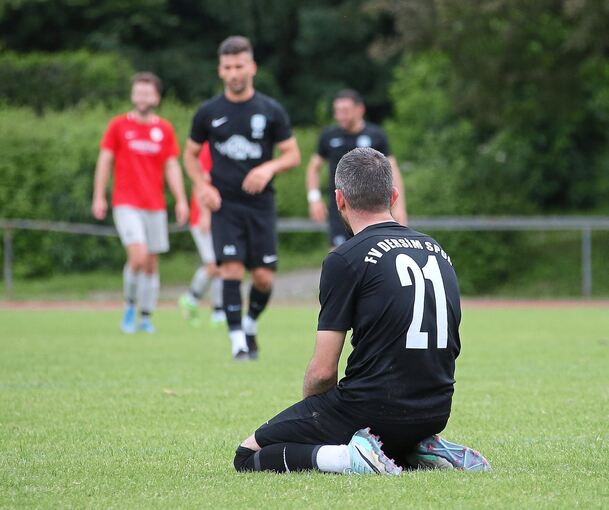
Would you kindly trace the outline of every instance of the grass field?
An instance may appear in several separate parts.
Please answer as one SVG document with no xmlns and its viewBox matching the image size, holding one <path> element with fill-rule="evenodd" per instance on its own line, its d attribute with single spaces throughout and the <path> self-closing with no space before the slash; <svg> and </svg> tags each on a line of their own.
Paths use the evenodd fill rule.
<svg viewBox="0 0 609 510">
<path fill-rule="evenodd" d="M 466 306 L 462 330 L 463 350 L 458 366 L 453 415 L 444 436 L 480 449 L 494 465 L 492 473 L 412 472 L 397 478 L 341 476 L 316 473 L 280 475 L 234 473 L 231 463 L 236 444 L 271 416 L 300 397 L 303 371 L 311 353 L 316 309 L 276 307 L 263 319 L 261 360 L 240 365 L 231 361 L 224 330 L 191 330 L 173 309 L 159 311 L 156 336 L 118 334 L 119 311 L 0 310 L 0 508 L 9 508 L 343 508 L 609 508 L 609 311 L 606 307 L 492 308 Z"/>
</svg>

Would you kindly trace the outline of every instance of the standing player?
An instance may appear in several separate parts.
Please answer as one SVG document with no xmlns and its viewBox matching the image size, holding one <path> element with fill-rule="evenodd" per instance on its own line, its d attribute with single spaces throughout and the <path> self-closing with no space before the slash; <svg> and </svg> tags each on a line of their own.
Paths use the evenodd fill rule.
<svg viewBox="0 0 609 510">
<path fill-rule="evenodd" d="M 160 78 L 151 73 L 137 73 L 132 80 L 131 100 L 134 107 L 132 111 L 112 119 L 103 137 L 96 167 L 92 206 L 93 216 L 100 221 L 107 215 L 106 186 L 114 168 L 114 184 L 112 196 L 113 216 L 121 241 L 127 252 L 127 262 L 123 271 L 125 307 L 121 328 L 125 333 L 132 333 L 138 330 L 154 333 L 151 317 L 157 302 L 160 283 L 158 271 L 158 254 L 169 250 L 166 207 L 164 193 L 164 175 L 176 202 L 175 211 L 177 220 L 181 225 L 188 219 L 188 207 L 181 170 L 178 160 L 179 149 L 173 128 L 170 123 L 154 114 L 154 110 L 160 102 L 161 86 Z M 136 325 L 136 303 L 140 312 L 140 323 Z"/>
<path fill-rule="evenodd" d="M 401 175 L 395 159 L 390 153 L 389 143 L 382 128 L 364 120 L 365 106 L 361 96 L 354 90 L 346 89 L 336 95 L 333 102 L 334 117 L 338 125 L 327 128 L 323 131 L 319 139 L 317 153 L 313 154 L 308 164 L 306 177 L 307 197 L 309 204 L 309 213 L 312 220 L 318 223 L 324 222 L 329 214 L 329 233 L 331 246 L 336 247 L 343 243 L 348 237 L 334 200 L 334 176 L 337 164 L 343 155 L 357 147 L 372 147 L 387 156 L 391 164 L 394 182 L 400 194 L 392 212 L 395 219 L 402 225 L 407 225 L 407 219 Z M 329 164 L 328 195 L 328 207 L 324 204 L 320 190 L 320 172 L 327 160 Z"/>
<path fill-rule="evenodd" d="M 180 297 L 179 304 L 192 326 L 198 327 L 200 322 L 198 302 L 209 289 L 213 308 L 211 318 L 212 324 L 217 324 L 226 320 L 222 304 L 222 281 L 219 268 L 216 263 L 211 234 L 211 211 L 206 207 L 200 207 L 194 190 L 191 197 L 190 218 L 190 230 L 203 265 L 198 268 L 193 276 L 189 291 Z M 211 172 L 212 164 L 209 145 L 207 141 L 202 147 L 199 157 L 199 161 L 202 171 L 206 173 Z"/>
<path fill-rule="evenodd" d="M 291 132 L 288 116 L 279 103 L 254 89 L 253 80 L 257 70 L 251 45 L 247 37 L 233 36 L 223 41 L 219 48 L 219 75 L 225 85 L 223 93 L 203 103 L 194 116 L 190 135 L 184 151 L 184 164 L 202 202 L 212 210 L 212 234 L 216 256 L 223 280 L 223 300 L 234 359 L 256 359 L 258 350 L 256 339 L 258 318 L 270 299 L 277 258 L 276 212 L 272 180 L 275 174 L 289 170 L 300 163 L 300 155 L 297 143 Z M 201 173 L 197 157 L 205 140 L 209 142 L 214 166 L 209 177 Z M 248 312 L 242 320 L 241 282 L 246 268 L 251 270 L 252 284 L 250 291 Z M 280 155 L 273 159 L 273 149 L 276 144 Z"/>
<path fill-rule="evenodd" d="M 453 392 L 455 362 L 460 350 L 459 326 L 461 315 L 457 279 L 449 257 L 433 238 L 397 224 L 389 211 L 399 195 L 392 183 L 392 170 L 388 159 L 373 148 L 352 150 L 341 159 L 336 170 L 336 200 L 338 209 L 353 237 L 330 253 L 324 261 L 320 282 L 320 310 L 315 351 L 304 378 L 304 400 L 285 410 L 262 426 L 237 449 L 234 464 L 239 471 L 269 470 L 279 472 L 309 469 L 340 473 L 400 474 L 402 466 L 487 470 L 490 466 L 481 455 L 466 447 L 449 443 L 436 435 L 444 429 L 449 417 Z M 346 333 L 351 328 L 353 351 L 348 359 L 344 378 L 337 384 L 338 364 Z M 371 433 L 370 429 L 384 441 L 384 447 Z"/>
</svg>

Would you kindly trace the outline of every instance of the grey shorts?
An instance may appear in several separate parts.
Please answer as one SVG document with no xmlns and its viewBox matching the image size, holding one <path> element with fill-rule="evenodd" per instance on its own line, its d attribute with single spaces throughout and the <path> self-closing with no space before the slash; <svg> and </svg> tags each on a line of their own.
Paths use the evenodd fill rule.
<svg viewBox="0 0 609 510">
<path fill-rule="evenodd" d="M 169 249 L 167 211 L 153 211 L 141 209 L 129 206 L 119 206 L 112 209 L 113 213 L 114 221 L 122 243 L 126 247 L 133 244 L 145 244 L 150 253 L 166 253 Z"/>
<path fill-rule="evenodd" d="M 196 226 L 191 226 L 190 230 L 194 241 L 201 259 L 204 265 L 215 264 L 216 260 L 213 244 L 212 236 L 210 232 L 206 233 L 202 232 L 200 228 Z"/>
</svg>

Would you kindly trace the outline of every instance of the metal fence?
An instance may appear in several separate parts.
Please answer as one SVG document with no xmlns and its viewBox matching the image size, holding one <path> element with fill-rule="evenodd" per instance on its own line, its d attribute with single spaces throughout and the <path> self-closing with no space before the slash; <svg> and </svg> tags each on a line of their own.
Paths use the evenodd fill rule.
<svg viewBox="0 0 609 510">
<path fill-rule="evenodd" d="M 561 216 L 496 217 L 486 216 L 464 217 L 446 216 L 448 217 L 411 217 L 409 225 L 416 230 L 431 231 L 579 231 L 581 235 L 581 291 L 583 296 L 588 297 L 592 291 L 592 230 L 609 230 L 609 217 Z M 115 227 L 102 225 L 20 219 L 0 219 L 0 227 L 3 231 L 4 249 L 3 272 L 6 298 L 11 298 L 13 287 L 13 230 L 30 230 L 94 236 L 117 237 Z M 327 227 L 323 224 L 316 224 L 307 219 L 297 218 L 278 219 L 278 232 L 296 233 L 303 232 L 325 232 Z M 169 229 L 171 233 L 187 231 L 185 226 L 171 225 Z"/>
</svg>

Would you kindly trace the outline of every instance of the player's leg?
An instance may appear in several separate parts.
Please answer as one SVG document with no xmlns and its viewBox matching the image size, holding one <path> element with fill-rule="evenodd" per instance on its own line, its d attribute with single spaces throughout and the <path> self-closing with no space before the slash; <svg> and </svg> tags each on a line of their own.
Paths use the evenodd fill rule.
<svg viewBox="0 0 609 510">
<path fill-rule="evenodd" d="M 211 238 L 210 233 L 206 234 L 197 226 L 192 226 L 190 230 L 192 237 L 202 262 L 202 264 L 195 272 L 190 284 L 189 290 L 180 297 L 179 303 L 184 315 L 189 321 L 192 326 L 196 327 L 200 326 L 200 321 L 198 303 L 207 291 L 211 283 L 211 279 L 205 266 L 208 264 L 209 254 L 205 251 L 211 249 L 213 252 L 213 246 L 206 246 L 211 244 Z M 209 238 L 207 243 L 205 237 Z"/>
<path fill-rule="evenodd" d="M 231 343 L 232 356 L 237 360 L 244 360 L 248 359 L 246 338 L 242 328 L 242 309 L 241 282 L 245 274 L 245 267 L 244 262 L 246 254 L 245 227 L 243 216 L 238 206 L 224 201 L 221 209 L 212 214 L 212 237 L 216 259 L 219 266 L 222 280 L 222 300 Z"/>
<path fill-rule="evenodd" d="M 328 205 L 329 234 L 331 249 L 333 249 L 339 246 L 351 237 L 347 232 L 334 201 Z"/>
<path fill-rule="evenodd" d="M 127 255 L 127 261 L 123 270 L 123 287 L 125 304 L 121 328 L 125 333 L 132 333 L 136 331 L 136 304 L 140 274 L 144 269 L 147 252 L 145 228 L 142 217 L 138 214 L 137 210 L 131 207 L 120 206 L 113 209 L 113 217 L 121 242 L 125 248 Z"/>
<path fill-rule="evenodd" d="M 160 289 L 160 279 L 158 267 L 159 265 L 159 258 L 157 254 L 152 253 L 148 253 L 144 270 L 140 275 L 139 296 L 138 300 L 140 311 L 140 321 L 138 325 L 138 330 L 150 333 L 154 333 L 155 329 L 152 323 L 152 315 L 156 308 Z"/>
<path fill-rule="evenodd" d="M 226 321 L 226 316 L 223 305 L 223 287 L 222 278 L 219 265 L 211 262 L 206 268 L 209 278 L 211 282 L 210 287 L 210 299 L 212 307 L 211 324 L 215 325 L 223 323 Z"/>
<path fill-rule="evenodd" d="M 252 282 L 250 289 L 248 310 L 243 321 L 243 328 L 245 332 L 251 359 L 256 359 L 258 355 L 258 348 L 257 335 L 258 329 L 257 322 L 259 317 L 268 305 L 272 292 L 274 276 L 278 261 L 277 248 L 276 214 L 274 207 L 263 211 L 259 211 L 255 214 L 248 214 L 247 222 L 248 257 L 246 263 L 251 270 Z"/>
<path fill-rule="evenodd" d="M 338 400 L 334 392 L 330 391 L 324 394 L 310 397 L 288 408 L 262 426 L 242 443 L 236 452 L 234 463 L 236 469 L 240 471 L 268 471 L 284 472 L 315 469 L 326 472 L 343 473 L 361 473 L 398 474 L 402 470 L 382 453 L 380 442 L 362 424 L 362 420 L 357 416 L 349 412 Z"/>
<path fill-rule="evenodd" d="M 160 289 L 159 262 L 159 254 L 167 252 L 169 248 L 167 213 L 164 211 L 139 211 L 144 221 L 148 253 L 146 259 L 146 264 L 143 272 L 140 277 L 139 300 L 139 305 L 141 318 L 138 329 L 150 333 L 154 333 L 155 329 L 151 321 L 151 317 L 156 307 Z"/>
</svg>

